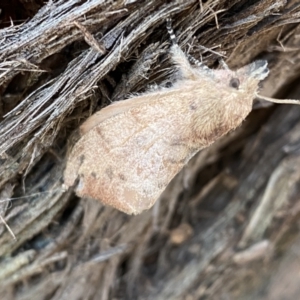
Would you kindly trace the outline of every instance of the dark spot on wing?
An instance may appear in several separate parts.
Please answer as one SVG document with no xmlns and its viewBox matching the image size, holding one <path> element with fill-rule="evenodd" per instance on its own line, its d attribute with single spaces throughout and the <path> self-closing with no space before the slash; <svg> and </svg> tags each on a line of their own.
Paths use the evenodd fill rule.
<svg viewBox="0 0 300 300">
<path fill-rule="evenodd" d="M 184 164 L 185 162 L 185 158 L 183 159 L 178 160 L 170 158 L 169 158 L 165 160 L 166 163 L 171 164 L 176 164 L 174 165 L 180 164 Z"/>
<path fill-rule="evenodd" d="M 114 173 L 113 175 L 113 171 L 111 167 L 108 167 L 105 171 L 105 173 L 108 177 L 111 181 L 112 180 Z"/>
<path fill-rule="evenodd" d="M 165 187 L 166 185 L 162 182 L 158 182 L 158 184 L 157 185 L 159 189 L 161 189 Z"/>
<path fill-rule="evenodd" d="M 81 165 L 84 161 L 85 160 L 85 156 L 83 154 L 79 156 L 79 159 Z"/>
<path fill-rule="evenodd" d="M 171 142 L 169 141 L 165 142 L 171 146 L 180 146 L 184 145 L 183 141 L 181 140 L 183 139 L 177 138 L 173 138 Z"/>
<path fill-rule="evenodd" d="M 122 173 L 118 174 L 119 178 L 123 181 L 126 181 L 126 177 L 122 174 L 120 174 Z"/>
<path fill-rule="evenodd" d="M 196 110 L 197 109 L 197 105 L 195 103 L 191 103 L 189 107 L 191 111 L 192 110 Z"/>
<path fill-rule="evenodd" d="M 103 133 L 100 127 L 98 126 L 97 125 L 96 130 L 97 134 L 103 139 L 104 139 Z"/>
<path fill-rule="evenodd" d="M 92 171 L 91 176 L 96 179 L 97 177 L 96 173 L 94 171 L 93 173 Z"/>
</svg>

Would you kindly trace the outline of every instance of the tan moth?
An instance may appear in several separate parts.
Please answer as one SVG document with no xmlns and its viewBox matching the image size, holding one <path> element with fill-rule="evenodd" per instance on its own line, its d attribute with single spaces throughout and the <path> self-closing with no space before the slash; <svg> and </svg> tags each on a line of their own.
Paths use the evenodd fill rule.
<svg viewBox="0 0 300 300">
<path fill-rule="evenodd" d="M 257 95 L 258 85 L 268 74 L 267 61 L 259 60 L 235 71 L 231 71 L 227 66 L 222 70 L 211 70 L 200 63 L 195 67 L 190 64 L 188 58 L 174 41 L 174 35 L 169 25 L 168 29 L 173 43 L 170 50 L 173 62 L 178 66 L 179 72 L 178 78 L 171 88 L 166 88 L 142 94 L 123 101 L 116 102 L 94 114 L 84 122 L 80 128 L 81 137 L 72 150 L 64 174 L 64 182 L 67 188 L 75 185 L 76 194 L 81 197 L 88 197 L 99 200 L 104 204 L 112 206 L 128 214 L 138 214 L 147 209 L 151 208 L 172 179 L 198 151 L 210 145 L 225 134 L 239 126 L 252 109 L 253 100 Z"/>
</svg>

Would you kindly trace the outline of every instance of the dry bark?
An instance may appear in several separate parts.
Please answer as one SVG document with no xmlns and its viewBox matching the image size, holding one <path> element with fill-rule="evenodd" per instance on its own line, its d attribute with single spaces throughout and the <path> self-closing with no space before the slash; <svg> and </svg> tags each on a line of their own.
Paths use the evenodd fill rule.
<svg viewBox="0 0 300 300">
<path fill-rule="evenodd" d="M 66 192 L 61 189 L 63 171 L 70 148 L 76 139 L 76 130 L 89 115 L 113 101 L 124 99 L 131 94 L 146 91 L 152 84 L 169 85 L 175 68 L 170 63 L 168 51 L 169 39 L 164 20 L 171 16 L 181 48 L 215 68 L 219 57 L 224 56 L 230 67 L 237 68 L 258 58 L 268 59 L 271 72 L 260 93 L 265 95 L 300 98 L 296 81 L 300 64 L 299 56 L 300 6 L 299 1 L 253 1 L 223 0 L 149 1 L 59 0 L 46 3 L 32 0 L 14 2 L 15 10 L 3 5 L 0 35 L 0 189 L 1 193 L 0 262 L 0 299 L 279 299 L 284 294 L 285 299 L 294 299 L 298 292 L 296 259 L 291 253 L 292 246 L 299 247 L 297 224 L 299 213 L 299 171 L 300 107 L 284 105 L 255 109 L 241 127 L 196 156 L 189 164 L 170 184 L 154 208 L 137 216 L 129 216 L 89 199 L 77 199 L 71 189 Z M 29 19 L 25 22 L 8 25 L 9 16 Z M 7 202 L 7 198 L 25 195 L 31 196 Z M 284 275 L 290 268 L 293 281 Z M 288 290 L 281 289 L 286 280 L 290 285 Z M 20 16 L 17 10 L 26 7 Z M 202 49 L 200 44 L 212 50 Z"/>
</svg>

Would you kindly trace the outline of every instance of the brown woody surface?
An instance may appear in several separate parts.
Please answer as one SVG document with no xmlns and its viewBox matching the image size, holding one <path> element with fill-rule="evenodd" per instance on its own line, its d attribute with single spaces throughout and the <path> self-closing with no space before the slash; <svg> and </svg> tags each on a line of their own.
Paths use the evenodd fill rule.
<svg viewBox="0 0 300 300">
<path fill-rule="evenodd" d="M 174 68 L 170 63 L 168 54 L 169 40 L 165 24 L 166 18 L 171 16 L 180 47 L 212 67 L 217 67 L 218 55 L 223 55 L 231 68 L 238 68 L 258 58 L 268 59 L 271 71 L 260 94 L 279 97 L 300 98 L 297 80 L 300 65 L 299 44 L 300 1 L 222 1 L 161 1 L 157 0 L 147 1 L 62 0 L 48 1 L 1 1 L 0 60 L 0 199 L 36 194 L 28 198 L 1 202 L 0 251 L 0 299 L 297 299 L 299 292 L 299 174 L 300 107 L 284 105 L 255 109 L 241 127 L 196 156 L 184 170 L 174 179 L 153 209 L 137 216 L 129 216 L 89 199 L 77 199 L 71 190 L 65 192 L 61 191 L 62 175 L 68 153 L 76 138 L 76 130 L 89 115 L 113 101 L 123 99 L 133 93 L 145 91 L 152 84 L 167 85 L 171 81 Z M 199 45 L 205 46 L 219 54 L 203 49 Z"/>
</svg>

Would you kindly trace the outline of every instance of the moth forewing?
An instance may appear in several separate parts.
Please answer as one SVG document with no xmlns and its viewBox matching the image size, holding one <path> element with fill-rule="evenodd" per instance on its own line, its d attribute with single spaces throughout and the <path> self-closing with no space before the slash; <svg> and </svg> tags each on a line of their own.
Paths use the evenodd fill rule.
<svg viewBox="0 0 300 300">
<path fill-rule="evenodd" d="M 167 90 L 162 93 L 160 98 L 149 103 L 148 95 L 143 96 L 145 101 L 141 101 L 139 106 L 128 106 L 128 109 L 107 119 L 99 114 L 102 121 L 84 134 L 74 147 L 68 161 L 65 173 L 65 182 L 66 186 L 72 186 L 78 177 L 79 183 L 75 189 L 78 196 L 88 196 L 101 201 L 105 204 L 111 205 L 127 213 L 139 213 L 143 210 L 151 207 L 170 181 L 180 170 L 187 161 L 195 152 L 195 141 L 189 142 L 189 138 L 193 129 L 191 125 L 193 112 L 190 106 L 191 99 L 184 97 L 185 104 L 174 101 L 174 93 Z M 181 115 L 174 114 L 180 107 Z"/>
</svg>

